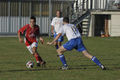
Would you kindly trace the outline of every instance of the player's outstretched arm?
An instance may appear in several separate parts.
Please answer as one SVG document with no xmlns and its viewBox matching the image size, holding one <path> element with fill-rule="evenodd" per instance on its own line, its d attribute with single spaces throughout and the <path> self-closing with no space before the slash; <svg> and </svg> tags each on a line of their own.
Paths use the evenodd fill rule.
<svg viewBox="0 0 120 80">
<path fill-rule="evenodd" d="M 21 37 L 20 32 L 18 32 L 18 38 L 20 43 L 23 43 L 23 41 Z"/>
<path fill-rule="evenodd" d="M 18 34 L 19 42 L 22 43 L 23 43 L 23 39 L 21 38 L 21 34 L 24 34 L 24 32 L 28 26 L 28 24 L 24 26 L 20 29 L 19 28 Z"/>
<path fill-rule="evenodd" d="M 54 34 L 54 26 L 51 26 L 51 33 Z"/>
<path fill-rule="evenodd" d="M 61 33 L 60 32 L 52 42 L 47 42 L 48 45 L 51 45 L 58 40 L 58 38 L 63 34 Z"/>
<path fill-rule="evenodd" d="M 39 38 L 41 43 L 43 44 L 44 43 L 44 39 L 41 37 Z"/>
</svg>

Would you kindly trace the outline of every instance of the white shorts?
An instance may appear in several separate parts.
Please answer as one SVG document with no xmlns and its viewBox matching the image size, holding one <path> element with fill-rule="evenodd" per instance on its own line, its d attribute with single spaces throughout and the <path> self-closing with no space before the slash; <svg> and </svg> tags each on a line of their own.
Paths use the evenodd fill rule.
<svg viewBox="0 0 120 80">
<path fill-rule="evenodd" d="M 33 54 L 32 48 L 34 47 L 38 47 L 38 43 L 37 42 L 33 42 L 30 46 L 27 46 L 27 49 L 31 52 L 29 53 Z"/>
</svg>

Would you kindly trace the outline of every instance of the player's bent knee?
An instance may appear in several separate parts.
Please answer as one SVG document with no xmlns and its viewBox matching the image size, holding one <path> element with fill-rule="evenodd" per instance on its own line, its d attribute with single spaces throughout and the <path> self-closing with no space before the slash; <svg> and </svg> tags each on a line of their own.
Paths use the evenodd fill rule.
<svg viewBox="0 0 120 80">
<path fill-rule="evenodd" d="M 57 51 L 57 52 L 59 55 L 63 54 L 66 50 L 62 45 Z"/>
<path fill-rule="evenodd" d="M 59 49 L 55 50 L 58 52 L 56 53 L 60 53 L 60 50 Z"/>
<path fill-rule="evenodd" d="M 62 53 L 62 52 L 59 48 L 57 51 L 58 55 L 61 55 Z"/>
<path fill-rule="evenodd" d="M 37 51 L 35 47 L 33 47 L 32 50 L 33 54 L 37 53 Z"/>
</svg>

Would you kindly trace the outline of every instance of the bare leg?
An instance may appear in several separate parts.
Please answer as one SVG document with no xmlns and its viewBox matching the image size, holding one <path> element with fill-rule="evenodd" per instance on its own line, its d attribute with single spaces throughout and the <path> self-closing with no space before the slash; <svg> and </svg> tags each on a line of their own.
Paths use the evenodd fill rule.
<svg viewBox="0 0 120 80">
<path fill-rule="evenodd" d="M 40 64 L 44 64 L 45 63 L 39 55 L 37 51 L 37 47 L 33 47 L 32 49 L 33 53 L 33 56 L 36 58 L 37 66 L 40 66 Z"/>
<path fill-rule="evenodd" d="M 83 55 L 88 58 L 90 59 L 100 67 L 102 68 L 100 69 L 106 70 L 106 69 L 96 57 L 91 55 L 92 54 L 89 54 L 87 50 L 83 50 L 85 51 L 82 51 Z"/>
<path fill-rule="evenodd" d="M 61 61 L 63 65 L 62 69 L 68 69 L 67 64 L 65 58 L 66 57 L 62 54 L 67 50 L 62 46 L 57 50 L 57 52 Z"/>
<path fill-rule="evenodd" d="M 66 50 L 62 45 L 57 51 L 58 55 L 62 55 Z"/>
<path fill-rule="evenodd" d="M 92 59 L 93 56 L 89 54 L 87 50 L 83 50 L 85 51 L 82 51 L 83 55 L 88 58 L 91 59 Z"/>
</svg>

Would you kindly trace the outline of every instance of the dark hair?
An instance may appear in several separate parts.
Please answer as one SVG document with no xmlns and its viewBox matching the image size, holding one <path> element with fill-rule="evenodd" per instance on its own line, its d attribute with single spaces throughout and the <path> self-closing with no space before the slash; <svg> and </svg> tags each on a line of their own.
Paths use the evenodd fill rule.
<svg viewBox="0 0 120 80">
<path fill-rule="evenodd" d="M 56 10 L 56 12 L 59 11 L 60 15 L 60 18 L 62 16 L 62 12 L 59 10 Z"/>
<path fill-rule="evenodd" d="M 34 19 L 34 22 L 36 22 L 36 17 L 35 16 L 31 16 L 30 19 Z"/>
<path fill-rule="evenodd" d="M 64 17 L 63 20 L 63 22 L 69 23 L 69 18 L 68 17 Z"/>
</svg>

